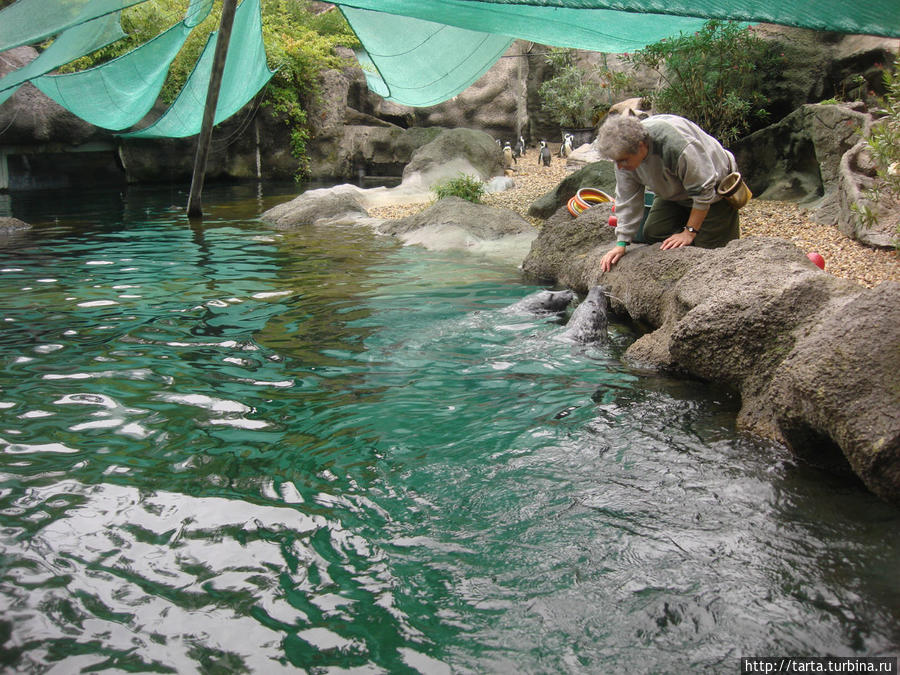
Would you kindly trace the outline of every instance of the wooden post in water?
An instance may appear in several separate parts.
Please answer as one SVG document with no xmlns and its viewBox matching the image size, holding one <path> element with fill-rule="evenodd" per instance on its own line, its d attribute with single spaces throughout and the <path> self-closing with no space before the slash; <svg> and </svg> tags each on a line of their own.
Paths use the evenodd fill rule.
<svg viewBox="0 0 900 675">
<path fill-rule="evenodd" d="M 237 0 L 223 0 L 222 12 L 205 105 L 201 130 L 199 135 L 193 170 L 191 189 L 188 202 L 187 213 L 189 218 L 202 217 L 201 195 L 204 181 L 210 144 L 219 94 L 236 8 Z"/>
</svg>

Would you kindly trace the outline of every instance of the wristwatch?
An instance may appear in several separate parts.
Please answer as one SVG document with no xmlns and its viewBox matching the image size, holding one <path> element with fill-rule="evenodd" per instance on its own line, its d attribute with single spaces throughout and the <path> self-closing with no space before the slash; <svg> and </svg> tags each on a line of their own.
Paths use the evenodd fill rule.
<svg viewBox="0 0 900 675">
<path fill-rule="evenodd" d="M 689 232 L 695 235 L 699 234 L 699 229 L 694 228 L 690 226 L 686 226 L 685 229 Z"/>
</svg>

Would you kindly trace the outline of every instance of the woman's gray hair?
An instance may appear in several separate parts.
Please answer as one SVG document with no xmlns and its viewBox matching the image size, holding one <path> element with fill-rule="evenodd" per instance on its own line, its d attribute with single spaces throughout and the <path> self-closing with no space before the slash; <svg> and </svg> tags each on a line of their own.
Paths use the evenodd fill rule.
<svg viewBox="0 0 900 675">
<path fill-rule="evenodd" d="M 614 161 L 626 155 L 638 152 L 640 142 L 649 143 L 649 133 L 642 123 L 636 116 L 622 114 L 609 116 L 600 129 L 598 136 L 598 143 L 599 151 L 605 156 Z"/>
</svg>

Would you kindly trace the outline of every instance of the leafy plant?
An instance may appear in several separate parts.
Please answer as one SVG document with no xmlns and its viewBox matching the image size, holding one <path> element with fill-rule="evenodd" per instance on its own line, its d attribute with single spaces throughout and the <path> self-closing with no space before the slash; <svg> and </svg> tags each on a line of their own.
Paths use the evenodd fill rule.
<svg viewBox="0 0 900 675">
<path fill-rule="evenodd" d="M 458 197 L 476 204 L 480 204 L 485 191 L 484 184 L 479 178 L 468 175 L 460 174 L 457 178 L 449 179 L 432 187 L 438 199 L 454 196 Z"/>
<path fill-rule="evenodd" d="M 647 67 L 657 72 L 665 85 L 657 91 L 644 93 L 653 100 L 655 111 L 680 115 L 690 119 L 727 145 L 768 119 L 767 100 L 762 93 L 767 76 L 777 70 L 782 57 L 776 53 L 775 47 L 736 22 L 710 20 L 697 33 L 661 40 L 625 57 L 632 65 Z"/>
<path fill-rule="evenodd" d="M 883 76 L 885 94 L 882 100 L 883 117 L 873 123 L 864 138 L 876 166 L 877 178 L 872 188 L 864 192 L 865 198 L 875 203 L 885 199 L 900 203 L 900 58 L 897 58 L 892 69 L 884 69 Z M 868 205 L 857 203 L 851 206 L 865 226 L 869 227 L 877 222 L 877 216 Z M 895 247 L 900 248 L 900 222 L 896 229 Z"/>
<path fill-rule="evenodd" d="M 547 52 L 546 57 L 547 63 L 553 67 L 554 76 L 542 83 L 538 91 L 541 101 L 542 110 L 548 113 L 553 121 L 563 127 L 582 128 L 594 126 L 602 113 L 614 102 L 613 98 L 618 91 L 624 91 L 631 84 L 631 79 L 627 74 L 610 70 L 605 64 L 605 53 L 603 66 L 586 69 L 581 67 L 575 60 L 575 49 L 554 48 Z"/>
</svg>

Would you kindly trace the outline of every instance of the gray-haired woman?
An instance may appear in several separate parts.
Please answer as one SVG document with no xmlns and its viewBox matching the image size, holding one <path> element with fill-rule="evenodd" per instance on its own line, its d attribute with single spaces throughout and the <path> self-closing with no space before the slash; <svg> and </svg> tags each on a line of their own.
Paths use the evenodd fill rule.
<svg viewBox="0 0 900 675">
<path fill-rule="evenodd" d="M 642 240 L 647 243 L 662 242 L 661 249 L 666 250 L 691 245 L 707 248 L 723 246 L 740 235 L 738 212 L 717 193 L 716 187 L 727 175 L 738 170 L 734 156 L 715 139 L 690 120 L 674 115 L 656 115 L 643 120 L 633 116 L 617 115 L 609 118 L 601 128 L 598 139 L 600 151 L 616 163 L 616 188 L 617 244 L 601 260 L 601 268 L 607 272 L 625 253 L 628 245 L 636 239 L 643 215 L 645 189 L 649 188 L 656 196 L 643 228 Z"/>
</svg>

